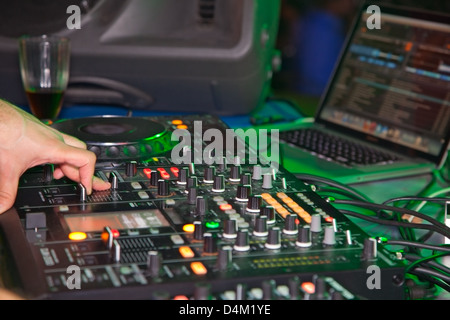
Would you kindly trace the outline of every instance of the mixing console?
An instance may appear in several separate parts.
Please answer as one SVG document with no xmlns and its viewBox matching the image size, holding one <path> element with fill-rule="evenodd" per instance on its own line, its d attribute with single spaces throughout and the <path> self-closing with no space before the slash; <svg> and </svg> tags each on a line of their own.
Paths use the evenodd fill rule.
<svg viewBox="0 0 450 320">
<path fill-rule="evenodd" d="M 247 164 L 238 160 L 211 165 L 193 163 L 175 164 L 164 147 L 160 153 L 144 159 L 98 162 L 96 176 L 111 182 L 112 188 L 87 195 L 84 187 L 65 179 L 55 180 L 52 176 L 52 164 L 34 168 L 22 175 L 16 203 L 13 209 L 0 216 L 0 276 L 5 286 L 17 290 L 26 297 L 36 299 L 188 299 L 196 300 L 337 299 L 404 299 L 404 289 L 402 283 L 404 268 L 394 257 L 307 185 L 282 168 L 270 171 L 261 164 Z M 151 119 L 165 126 L 164 135 L 183 125 L 183 129 L 190 130 L 195 119 L 222 130 L 227 127 L 218 118 L 200 116 L 175 121 L 168 116 Z M 379 272 L 376 286 L 371 285 L 374 270 Z"/>
</svg>

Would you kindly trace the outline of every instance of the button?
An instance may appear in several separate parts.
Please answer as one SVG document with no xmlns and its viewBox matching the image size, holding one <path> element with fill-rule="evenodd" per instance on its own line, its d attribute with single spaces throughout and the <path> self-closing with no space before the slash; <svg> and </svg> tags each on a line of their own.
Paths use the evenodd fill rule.
<svg viewBox="0 0 450 320">
<path fill-rule="evenodd" d="M 195 255 L 193 251 L 190 247 L 186 246 L 183 246 L 179 248 L 179 252 L 182 257 L 186 259 L 191 258 L 193 258 Z"/>
<path fill-rule="evenodd" d="M 203 263 L 199 262 L 192 262 L 190 265 L 191 268 L 193 272 L 197 275 L 203 275 L 207 274 L 207 270 Z"/>
</svg>

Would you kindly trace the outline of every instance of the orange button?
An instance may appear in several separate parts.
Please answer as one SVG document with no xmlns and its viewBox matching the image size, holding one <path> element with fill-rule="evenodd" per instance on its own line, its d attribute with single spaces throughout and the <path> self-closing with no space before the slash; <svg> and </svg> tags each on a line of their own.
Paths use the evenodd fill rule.
<svg viewBox="0 0 450 320">
<path fill-rule="evenodd" d="M 187 125 L 181 124 L 177 126 L 177 129 L 183 129 L 183 130 L 188 128 Z"/>
<path fill-rule="evenodd" d="M 194 232 L 195 228 L 195 225 L 193 224 L 187 224 L 183 226 L 183 231 L 190 233 Z"/>
<path fill-rule="evenodd" d="M 69 237 L 70 240 L 77 241 L 85 240 L 87 238 L 87 234 L 83 232 L 71 232 L 68 237 Z"/>
<path fill-rule="evenodd" d="M 233 209 L 232 205 L 227 203 L 226 204 L 222 204 L 218 207 L 223 211 L 229 210 Z"/>
<path fill-rule="evenodd" d="M 192 271 L 197 275 L 205 275 L 207 273 L 207 269 L 206 268 L 203 264 L 204 263 L 198 262 L 192 262 L 190 266 L 191 266 Z"/>
<path fill-rule="evenodd" d="M 172 124 L 176 125 L 180 125 L 183 124 L 183 121 L 178 119 L 176 119 L 172 121 Z"/>
<path fill-rule="evenodd" d="M 179 251 L 182 257 L 185 258 L 193 258 L 195 255 L 193 251 L 190 247 L 186 246 L 183 246 L 179 248 Z"/>
<path fill-rule="evenodd" d="M 311 294 L 314 294 L 315 292 L 315 285 L 311 282 L 305 282 L 301 284 L 301 288 L 302 288 L 304 292 Z"/>
</svg>

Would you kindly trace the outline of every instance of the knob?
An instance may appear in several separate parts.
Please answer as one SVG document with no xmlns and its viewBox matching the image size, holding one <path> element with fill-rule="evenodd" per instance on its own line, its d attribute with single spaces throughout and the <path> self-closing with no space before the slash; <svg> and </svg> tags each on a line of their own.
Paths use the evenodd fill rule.
<svg viewBox="0 0 450 320">
<path fill-rule="evenodd" d="M 79 198 L 80 202 L 86 202 L 87 198 L 87 192 L 85 187 L 80 182 L 78 185 Z"/>
<path fill-rule="evenodd" d="M 321 217 L 319 214 L 315 214 L 311 216 L 311 232 L 318 233 L 322 231 L 321 218 Z"/>
<path fill-rule="evenodd" d="M 206 206 L 207 206 L 206 200 L 203 197 L 199 196 L 201 197 L 197 197 L 196 204 L 196 214 L 201 216 L 205 215 L 205 214 L 207 210 Z"/>
<path fill-rule="evenodd" d="M 212 191 L 217 193 L 224 192 L 225 190 L 225 182 L 224 177 L 223 175 L 219 175 L 215 177 L 214 176 L 213 188 L 212 186 Z"/>
<path fill-rule="evenodd" d="M 262 197 L 259 195 L 254 195 L 256 196 L 251 196 L 248 198 L 247 209 L 248 212 L 252 212 L 256 213 L 261 211 L 260 210 L 262 202 Z"/>
<path fill-rule="evenodd" d="M 222 234 L 225 239 L 235 239 L 237 236 L 237 227 L 236 220 L 232 219 L 228 219 L 224 221 L 223 228 L 223 234 Z"/>
<path fill-rule="evenodd" d="M 247 300 L 247 291 L 248 289 L 246 284 L 239 283 L 236 287 L 236 300 Z"/>
<path fill-rule="evenodd" d="M 147 272 L 150 276 L 154 277 L 158 277 L 159 273 L 161 267 L 162 261 L 161 255 L 156 251 L 149 251 L 147 254 Z"/>
<path fill-rule="evenodd" d="M 300 279 L 297 277 L 293 277 L 288 280 L 288 284 L 290 299 L 293 300 L 297 300 L 299 295 Z"/>
<path fill-rule="evenodd" d="M 269 229 L 268 236 L 265 245 L 266 248 L 269 249 L 275 250 L 281 248 L 281 239 L 280 230 L 278 227 L 274 227 L 274 228 Z"/>
<path fill-rule="evenodd" d="M 187 183 L 187 179 L 189 175 L 189 168 L 188 168 L 185 167 L 180 169 L 178 174 L 177 183 L 181 185 L 186 185 Z"/>
<path fill-rule="evenodd" d="M 256 165 L 253 167 L 252 178 L 254 180 L 261 180 L 262 178 L 262 169 L 260 165 Z"/>
<path fill-rule="evenodd" d="M 137 173 L 137 162 L 135 161 L 129 161 L 131 162 L 127 162 L 126 165 L 125 171 L 126 175 L 130 177 L 134 177 Z"/>
<path fill-rule="evenodd" d="M 118 188 L 118 179 L 117 175 L 113 172 L 110 172 L 109 181 L 111 185 L 111 189 L 113 190 L 117 190 Z"/>
<path fill-rule="evenodd" d="M 245 173 L 241 175 L 240 180 L 240 184 L 247 185 L 249 185 L 251 182 L 251 177 L 250 173 Z"/>
<path fill-rule="evenodd" d="M 287 235 L 295 235 L 298 233 L 298 229 L 296 221 L 297 221 L 297 217 L 296 216 L 292 214 L 288 214 L 285 218 L 285 222 L 284 226 L 283 233 Z"/>
<path fill-rule="evenodd" d="M 160 196 L 168 196 L 170 193 L 169 187 L 169 183 L 167 180 L 161 179 L 159 180 L 158 181 L 158 187 L 157 194 Z"/>
<path fill-rule="evenodd" d="M 248 185 L 238 185 L 237 188 L 236 200 L 244 202 L 248 201 L 248 197 L 250 196 L 251 192 L 251 187 Z"/>
<path fill-rule="evenodd" d="M 265 189 L 271 189 L 273 187 L 272 180 L 272 175 L 270 174 L 265 174 L 263 175 L 263 179 L 262 188 Z"/>
<path fill-rule="evenodd" d="M 272 300 L 274 297 L 275 288 L 276 284 L 274 280 L 266 280 L 262 282 L 262 292 L 263 294 L 262 299 L 265 300 Z"/>
<path fill-rule="evenodd" d="M 102 239 L 107 249 L 110 250 L 112 249 L 114 238 L 113 233 L 110 227 L 106 226 L 103 231 L 102 235 Z"/>
<path fill-rule="evenodd" d="M 270 226 L 270 224 L 274 224 L 276 221 L 275 209 L 273 207 L 269 207 L 265 206 L 261 208 L 260 215 L 262 216 L 266 216 L 267 218 L 267 222 Z"/>
<path fill-rule="evenodd" d="M 336 244 L 335 233 L 333 226 L 329 225 L 324 228 L 324 235 L 323 244 L 332 246 Z"/>
<path fill-rule="evenodd" d="M 155 170 L 152 170 L 150 174 L 150 185 L 157 188 L 158 182 L 161 178 L 160 172 Z"/>
<path fill-rule="evenodd" d="M 211 285 L 207 283 L 197 283 L 195 284 L 194 293 L 194 300 L 210 300 L 211 290 Z"/>
<path fill-rule="evenodd" d="M 218 250 L 218 255 L 216 263 L 216 268 L 221 271 L 227 270 L 230 266 L 232 261 L 232 247 L 230 246 L 224 246 Z"/>
<path fill-rule="evenodd" d="M 112 252 L 112 256 L 113 260 L 115 263 L 119 263 L 120 262 L 121 254 L 121 247 L 117 240 L 115 240 L 113 241 Z"/>
<path fill-rule="evenodd" d="M 186 188 L 195 187 L 199 186 L 198 185 L 198 180 L 196 176 L 190 176 L 189 178 L 188 176 Z"/>
<path fill-rule="evenodd" d="M 212 233 L 206 232 L 208 233 L 204 233 L 203 238 L 203 253 L 209 255 L 218 253 L 217 252 L 217 244 L 216 240 L 213 236 Z"/>
<path fill-rule="evenodd" d="M 197 188 L 195 187 L 190 187 L 188 190 L 188 203 L 192 205 L 196 204 L 197 200 Z"/>
<path fill-rule="evenodd" d="M 204 231 L 204 227 L 201 221 L 194 221 L 194 239 L 197 240 L 201 240 L 203 239 Z"/>
<path fill-rule="evenodd" d="M 236 242 L 235 240 L 234 248 L 237 252 L 238 251 L 242 252 L 250 250 L 248 230 L 241 230 L 237 232 Z"/>
<path fill-rule="evenodd" d="M 362 255 L 363 260 L 371 260 L 376 258 L 377 256 L 377 243 L 375 239 L 371 238 L 366 238 L 364 241 L 363 251 Z"/>
<path fill-rule="evenodd" d="M 233 182 L 236 182 L 240 181 L 241 167 L 236 165 L 232 165 L 230 171 L 230 175 L 229 180 Z"/>
<path fill-rule="evenodd" d="M 205 168 L 204 175 L 204 177 L 203 182 L 208 184 L 212 184 L 214 182 L 215 168 L 212 166 Z"/>
<path fill-rule="evenodd" d="M 303 226 L 299 226 L 298 230 L 298 234 L 296 244 L 299 247 L 309 247 L 312 245 L 311 238 L 311 232 L 310 227 L 309 225 L 305 225 Z"/>
<path fill-rule="evenodd" d="M 254 227 L 253 234 L 254 235 L 258 237 L 264 237 L 268 235 L 267 218 L 266 216 L 260 216 L 255 219 L 255 223 Z"/>
</svg>

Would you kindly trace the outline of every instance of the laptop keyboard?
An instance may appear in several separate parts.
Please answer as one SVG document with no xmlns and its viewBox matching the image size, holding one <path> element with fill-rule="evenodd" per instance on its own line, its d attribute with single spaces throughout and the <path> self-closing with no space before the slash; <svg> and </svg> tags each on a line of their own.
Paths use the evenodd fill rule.
<svg viewBox="0 0 450 320">
<path fill-rule="evenodd" d="M 334 161 L 346 165 L 369 165 L 389 163 L 399 160 L 396 156 L 342 138 L 331 135 L 316 129 L 300 129 L 280 132 L 280 140 L 308 151 L 330 161 Z"/>
</svg>

